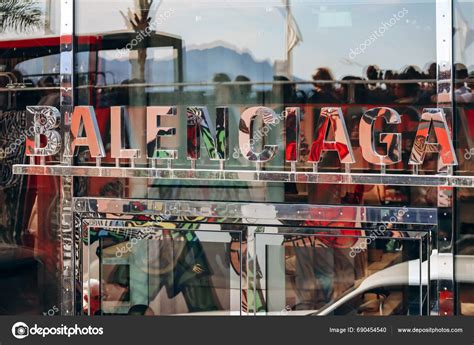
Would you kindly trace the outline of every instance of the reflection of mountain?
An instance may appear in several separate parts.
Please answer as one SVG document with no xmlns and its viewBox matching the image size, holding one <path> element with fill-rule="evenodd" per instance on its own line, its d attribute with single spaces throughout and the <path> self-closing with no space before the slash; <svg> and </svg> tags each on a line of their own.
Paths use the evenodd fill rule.
<svg viewBox="0 0 474 345">
<path fill-rule="evenodd" d="M 197 48 L 185 52 L 184 63 L 184 75 L 185 82 L 210 82 L 215 74 L 220 73 L 226 73 L 233 81 L 237 75 L 245 75 L 253 81 L 271 81 L 273 78 L 273 70 L 272 66 L 268 60 L 262 61 L 256 61 L 248 52 L 239 52 L 233 49 L 222 46 L 217 46 L 203 49 Z M 153 58 L 151 51 L 147 60 L 146 73 L 149 83 L 170 83 L 174 81 L 174 70 L 173 61 L 170 56 L 163 58 Z M 129 61 L 125 60 L 111 60 L 102 58 L 100 62 L 103 70 L 113 74 L 115 83 L 119 83 L 126 79 L 130 79 L 131 69 Z M 109 76 L 107 81 L 109 84 L 113 82 Z"/>
<path fill-rule="evenodd" d="M 271 81 L 273 77 L 273 69 L 268 61 L 257 62 L 249 53 L 245 52 L 240 53 L 227 47 L 218 46 L 218 47 L 200 50 L 198 49 L 188 51 L 186 55 L 186 64 L 185 68 L 186 74 L 186 80 L 190 82 L 206 81 L 210 81 L 216 73 L 226 73 L 233 81 L 237 75 L 245 75 L 253 81 Z"/>
</svg>

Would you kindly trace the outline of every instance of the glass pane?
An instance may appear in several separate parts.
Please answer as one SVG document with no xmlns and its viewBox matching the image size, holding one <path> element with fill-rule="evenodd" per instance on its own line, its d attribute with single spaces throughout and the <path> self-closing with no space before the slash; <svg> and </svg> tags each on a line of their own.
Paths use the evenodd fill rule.
<svg viewBox="0 0 474 345">
<path fill-rule="evenodd" d="M 25 138 L 32 133 L 33 129 L 29 127 L 26 117 L 26 106 L 35 105 L 44 105 L 59 106 L 59 1 L 40 0 L 36 1 L 0 1 L 0 291 L 0 314 L 14 314 L 53 315 L 59 312 L 58 290 L 61 278 L 58 266 L 59 247 L 58 234 L 60 222 L 58 203 L 59 178 L 43 176 L 26 176 L 12 175 L 12 165 L 28 163 L 25 154 Z"/>
<path fill-rule="evenodd" d="M 224 168 L 256 170 L 256 163 L 245 158 L 242 152 L 249 149 L 239 142 L 240 116 L 249 107 L 265 106 L 274 112 L 275 124 L 262 125 L 261 118 L 245 126 L 255 137 L 251 148 L 256 152 L 264 151 L 264 145 L 276 145 L 278 149 L 271 160 L 261 164 L 261 170 L 288 171 L 292 168 L 285 152 L 288 148 L 283 140 L 285 108 L 292 106 L 301 110 L 301 130 L 298 136 L 288 134 L 288 141 L 300 141 L 300 153 L 295 168 L 304 171 L 314 171 L 309 154 L 317 136 L 316 128 L 324 106 L 340 107 L 348 130 L 348 144 L 352 145 L 355 163 L 350 165 L 351 172 L 381 172 L 381 167 L 365 159 L 360 143 L 359 126 L 363 113 L 372 108 L 383 106 L 392 108 L 401 115 L 401 124 L 387 124 L 381 119 L 375 121 L 373 132 L 377 141 L 375 151 L 381 154 L 387 153 L 387 146 L 379 141 L 381 133 L 402 133 L 400 149 L 388 148 L 399 152 L 401 160 L 387 166 L 387 172 L 411 173 L 413 167 L 408 164 L 420 116 L 423 108 L 436 107 L 436 1 L 293 1 L 288 9 L 280 2 L 205 1 L 195 2 L 183 0 L 153 3 L 150 8 L 140 8 L 128 1 L 104 1 L 81 0 L 76 2 L 76 31 L 79 37 L 77 73 L 80 93 L 79 104 L 95 106 L 106 149 L 109 145 L 110 105 L 126 105 L 127 129 L 122 130 L 125 147 L 141 148 L 142 157 L 135 160 L 136 166 L 151 166 L 152 162 L 146 159 L 146 106 L 177 106 L 177 116 L 160 119 L 161 126 L 176 128 L 176 135 L 160 138 L 162 149 L 177 150 L 178 159 L 156 161 L 156 166 L 186 169 L 220 169 L 219 161 L 209 159 L 208 145 L 212 145 L 213 134 L 200 140 L 201 154 L 194 167 L 189 156 L 192 130 L 187 127 L 188 116 L 187 107 L 206 106 L 209 113 L 209 124 L 216 125 L 217 107 L 228 107 L 229 154 Z M 415 189 L 387 186 L 361 191 L 352 186 L 336 187 L 332 190 L 319 192 L 310 186 L 294 183 L 272 183 L 184 181 L 169 181 L 157 179 L 147 184 L 143 181 L 126 181 L 125 196 L 177 199 L 201 199 L 226 200 L 230 198 L 251 201 L 301 201 L 337 203 L 365 199 L 378 203 L 405 203 L 422 193 Z M 323 152 L 317 171 L 344 171 L 345 167 L 335 150 Z M 436 173 L 436 155 L 429 154 L 421 168 L 426 173 Z M 98 195 L 106 180 L 90 180 L 89 191 Z M 94 164 L 93 160 L 87 160 L 87 151 L 81 164 Z M 114 163 L 109 151 L 105 162 Z M 327 140 L 333 140 L 334 134 L 329 130 Z M 121 160 L 122 166 L 128 166 L 128 160 Z M 336 197 L 328 201 L 326 195 Z"/>
<path fill-rule="evenodd" d="M 427 279 L 426 260 L 420 272 L 421 263 L 424 259 L 422 238 L 415 234 L 410 238 L 393 238 L 377 235 L 373 236 L 370 231 L 329 229 L 317 231 L 305 228 L 304 232 L 314 234 L 258 234 L 256 239 L 257 277 L 261 277 L 258 292 L 263 295 L 266 303 L 256 308 L 257 314 L 274 315 L 414 315 L 426 314 Z"/>
<path fill-rule="evenodd" d="M 107 1 L 78 0 L 76 10 L 78 104 L 94 106 L 107 155 L 102 164 L 114 165 L 192 170 L 199 169 L 217 170 L 221 168 L 239 170 L 288 171 L 293 168 L 302 171 L 382 173 L 384 169 L 366 155 L 361 142 L 368 137 L 374 137 L 373 155 L 389 155 L 388 173 L 413 173 L 408 159 L 417 144 L 415 137 L 423 109 L 436 107 L 440 101 L 436 95 L 436 78 L 443 73 L 437 65 L 437 42 L 436 1 L 293 1 L 286 6 L 279 2 L 206 1 L 194 2 L 183 0 L 138 5 L 127 1 Z M 296 183 L 256 183 L 241 181 L 190 181 L 182 179 L 142 179 L 91 178 L 83 181 L 77 195 L 123 198 L 127 197 L 178 200 L 231 200 L 263 202 L 292 202 L 330 205 L 343 204 L 437 206 L 436 188 L 350 185 L 308 185 Z M 347 130 L 345 147 L 352 146 L 354 163 L 341 163 L 343 150 L 325 150 L 319 158 L 317 152 L 318 127 L 327 107 L 339 108 Z M 218 128 L 218 107 L 227 107 L 219 115 L 228 114 L 228 160 L 223 164 L 213 157 L 218 141 L 217 130 L 195 131 L 196 114 L 208 114 L 207 123 Z M 117 160 L 111 157 L 111 106 L 124 106 L 121 134 L 123 147 L 140 149 L 141 157 Z M 176 116 L 164 116 L 150 121 L 155 125 L 174 128 L 157 142 L 147 137 L 149 107 L 176 107 Z M 362 128 L 364 112 L 377 107 L 389 107 L 400 116 L 400 123 L 387 123 L 381 118 L 374 121 L 370 129 Z M 287 107 L 297 107 L 301 114 L 299 131 L 285 131 L 284 123 L 291 129 L 292 122 L 285 118 Z M 394 286 L 394 295 L 403 289 L 402 313 L 413 313 L 411 289 Z M 400 231 L 386 242 L 397 248 L 406 248 L 411 241 L 410 234 Z M 437 154 L 429 154 L 420 168 L 422 174 L 437 174 Z M 242 115 L 250 107 L 265 107 L 266 113 L 247 123 Z M 261 163 L 244 157 L 262 151 L 271 156 L 270 160 Z M 82 150 L 77 164 L 95 165 L 87 150 Z M 251 296 L 252 290 L 248 285 L 248 302 L 260 298 L 255 308 L 266 305 L 264 296 Z M 337 139 L 334 128 L 322 133 L 329 142 Z M 256 138 L 247 148 L 239 138 L 248 136 Z M 291 163 L 288 156 L 299 143 L 300 151 Z M 155 158 L 170 158 L 177 154 L 177 159 L 147 159 L 148 149 Z M 451 128 L 452 109 L 448 109 L 447 127 Z M 400 134 L 399 147 L 395 136 L 386 137 L 384 133 Z M 417 259 L 403 256 L 399 263 Z M 334 127 L 343 128 L 342 119 Z M 275 152 L 266 145 L 275 145 Z M 165 151 L 155 152 L 158 146 Z"/>
<path fill-rule="evenodd" d="M 474 170 L 474 126 L 474 46 L 473 42 L 474 22 L 474 0 L 455 0 L 453 16 L 454 22 L 454 60 L 455 98 L 456 104 L 455 111 L 458 119 L 457 126 L 458 149 L 460 163 L 459 174 L 471 175 Z M 459 220 L 457 230 L 457 254 L 455 263 L 456 269 L 455 277 L 458 284 L 459 302 L 458 307 L 461 315 L 474 316 L 474 301 L 473 297 L 474 281 L 474 274 L 470 268 L 474 252 L 474 244 L 473 240 L 474 230 L 474 220 L 471 212 L 474 199 L 474 191 L 467 189 L 459 189 L 457 196 L 457 210 L 459 210 Z"/>
<path fill-rule="evenodd" d="M 164 225 L 167 229 L 131 227 L 125 228 L 116 227 L 110 228 L 89 228 L 89 246 L 84 249 L 89 253 L 88 268 L 85 272 L 85 300 L 84 311 L 91 315 L 158 315 L 181 314 L 241 315 L 241 288 L 240 267 L 241 248 L 240 232 L 208 231 L 183 230 L 191 224 L 181 224 L 182 230 L 172 229 L 176 226 L 169 223 Z"/>
</svg>

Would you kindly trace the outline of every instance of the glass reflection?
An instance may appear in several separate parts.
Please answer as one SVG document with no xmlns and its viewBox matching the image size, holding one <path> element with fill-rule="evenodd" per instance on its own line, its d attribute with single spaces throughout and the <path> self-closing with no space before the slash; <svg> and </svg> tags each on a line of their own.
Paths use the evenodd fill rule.
<svg viewBox="0 0 474 345">
<path fill-rule="evenodd" d="M 385 168 L 390 174 L 411 171 L 409 160 L 423 109 L 438 108 L 437 80 L 448 77 L 436 62 L 436 40 L 435 1 L 369 2 L 365 1 L 293 2 L 288 7 L 272 3 L 165 1 L 108 1 L 78 0 L 76 6 L 77 47 L 75 73 L 78 105 L 94 107 L 97 117 L 96 134 L 105 145 L 94 152 L 80 147 L 78 164 L 94 164 L 94 156 L 105 156 L 102 162 L 124 166 L 147 165 L 146 148 L 150 146 L 156 158 L 175 158 L 175 150 L 185 148 L 172 167 L 193 168 L 185 153 L 194 158 L 200 153 L 199 166 L 216 169 L 222 166 L 214 157 L 228 156 L 227 169 L 255 169 L 255 164 L 242 156 L 237 131 L 244 126 L 250 139 L 260 131 L 266 134 L 254 143 L 257 151 L 266 145 L 276 146 L 267 154 L 275 157 L 260 168 L 264 170 L 311 170 L 310 148 L 318 137 L 317 128 L 326 107 L 341 108 L 348 131 L 344 141 L 353 148 L 350 171 L 378 173 L 384 169 L 376 165 L 381 155 L 393 153 L 393 163 Z M 58 192 L 56 179 L 45 177 L 20 178 L 12 175 L 10 165 L 26 160 L 21 134 L 26 133 L 24 112 L 27 105 L 59 106 L 59 12 L 56 1 L 24 1 L 20 9 L 18 1 L 0 3 L 0 34 L 0 191 L 2 247 L 6 247 L 5 267 L 9 267 L 15 254 L 25 258 L 25 271 L 31 270 L 51 286 L 38 292 L 27 292 L 28 306 L 13 306 L 9 301 L 19 297 L 14 294 L 5 294 L 1 313 L 26 312 L 39 313 L 46 305 L 55 306 L 57 237 L 58 217 L 56 207 Z M 101 179 L 77 180 L 76 195 L 174 199 L 259 201 L 337 204 L 406 205 L 439 206 L 444 202 L 435 188 L 347 185 L 316 185 L 265 183 Z M 473 154 L 473 64 L 472 23 L 473 1 L 454 1 L 454 110 L 443 125 L 455 135 L 455 153 L 459 160 L 458 174 L 471 174 Z M 90 296 L 90 310 L 94 309 L 94 301 L 105 301 L 99 309 L 136 314 L 160 313 L 158 309 L 149 307 L 145 296 L 130 306 L 133 277 L 128 264 L 114 262 L 102 264 L 103 280 L 91 281 L 91 292 L 98 284 L 105 289 Z M 402 133 L 395 152 L 388 152 L 383 141 L 372 147 L 374 159 L 366 161 L 358 139 L 366 129 L 358 127 L 363 114 L 376 107 L 393 108 L 401 117 L 400 123 L 386 124 L 378 120 L 372 121 L 372 138 L 378 138 L 385 133 Z M 334 274 L 334 251 L 326 249 L 287 250 L 290 258 L 300 257 L 298 272 L 310 270 L 321 276 Z M 216 124 L 216 133 L 210 130 L 217 147 L 217 155 L 208 154 L 205 139 L 199 143 L 196 131 L 189 143 L 187 108 L 205 105 L 209 111 L 208 124 Z M 473 193 L 461 189 L 456 196 L 460 213 L 457 248 L 464 255 L 470 255 L 472 244 L 469 238 L 472 229 L 469 208 Z M 410 311 L 411 293 L 398 286 L 391 293 L 372 291 L 356 298 L 374 312 L 392 296 L 403 301 L 395 313 Z M 297 298 L 305 306 L 316 309 L 355 282 L 349 279 L 339 287 L 330 276 L 331 283 L 308 281 L 310 285 L 321 285 L 316 296 L 302 294 Z M 147 106 L 176 109 L 175 123 L 157 123 L 165 133 L 150 133 L 146 131 Z M 241 114 L 251 107 L 267 107 L 282 121 L 241 125 Z M 123 106 L 128 119 L 118 141 L 110 139 L 111 106 Z M 336 152 L 324 151 L 318 167 L 319 171 L 342 171 L 344 163 Z M 466 315 L 472 314 L 470 282 L 462 281 L 460 287 L 459 310 Z M 437 154 L 427 154 L 419 173 L 432 174 L 437 170 Z M 299 108 L 301 120 L 299 128 L 285 117 L 287 108 Z M 233 269 L 238 272 L 236 241 L 227 238 L 226 244 L 234 248 Z M 146 242 L 147 251 L 154 254 L 161 246 Z M 23 285 L 21 273 L 14 283 L 2 279 L 2 284 Z M 157 138 L 157 134 L 172 134 L 171 128 L 184 135 Z M 152 290 L 163 286 L 160 278 L 149 285 Z M 16 22 L 7 17 L 16 11 L 22 19 Z M 283 142 L 282 132 L 290 126 L 293 130 Z M 190 299 L 186 304 L 188 310 L 199 311 Z M 314 267 L 319 260 L 329 262 L 325 268 Z M 154 161 L 155 166 L 165 167 L 170 162 Z M 141 158 L 136 151 L 125 153 L 126 149 L 141 149 Z M 36 296 L 44 292 L 44 306 Z M 158 145 L 170 151 L 156 152 Z M 228 142 L 220 138 L 229 132 Z M 202 250 L 191 246 L 190 253 Z M 338 140 L 330 132 L 328 140 Z M 225 120 L 219 116 L 225 107 Z M 210 303 L 202 310 L 213 310 Z M 115 245 L 127 242 L 123 237 Z M 119 158 L 135 158 L 131 162 Z"/>
<path fill-rule="evenodd" d="M 422 304 L 427 290 L 421 287 L 426 283 L 426 271 L 415 273 L 409 269 L 420 264 L 419 258 L 413 253 L 421 246 L 421 242 L 398 238 L 389 240 L 378 236 L 374 241 L 368 240 L 370 232 L 359 231 L 360 237 L 350 236 L 350 230 L 332 231 L 330 234 L 323 231 L 319 234 L 287 235 L 257 235 L 257 257 L 262 268 L 261 289 L 266 301 L 265 305 L 257 314 L 290 316 L 295 315 L 420 315 L 426 313 L 426 307 Z M 362 245 L 364 249 L 356 250 Z"/>
<path fill-rule="evenodd" d="M 240 243 L 238 232 L 213 232 L 199 231 L 195 224 L 185 223 L 179 225 L 166 222 L 157 222 L 158 229 L 129 227 L 125 228 L 91 228 L 90 232 L 88 265 L 91 267 L 86 271 L 84 299 L 99 302 L 84 304 L 84 312 L 90 315 L 156 315 L 198 313 L 207 313 L 221 315 L 240 314 L 241 287 L 239 274 L 241 270 L 240 261 L 236 267 L 229 263 L 227 255 L 230 250 L 241 258 L 240 248 L 231 245 L 235 240 Z"/>
<path fill-rule="evenodd" d="M 458 119 L 456 129 L 458 141 L 456 149 L 460 163 L 460 173 L 471 175 L 473 170 L 474 136 L 473 124 L 474 116 L 474 46 L 472 36 L 474 29 L 474 19 L 468 14 L 474 12 L 474 0 L 463 1 L 455 0 L 453 17 L 455 31 L 453 40 L 454 46 L 454 64 L 453 68 L 454 80 L 455 115 Z M 474 253 L 474 244 L 472 240 L 474 233 L 474 220 L 471 216 L 474 199 L 473 191 L 466 189 L 458 189 L 455 208 L 459 210 L 459 221 L 457 227 L 457 240 L 456 247 L 460 257 L 455 261 L 457 286 L 459 294 L 457 307 L 461 315 L 474 316 L 474 306 L 473 293 L 474 285 L 471 279 L 472 273 L 467 264 Z"/>
<path fill-rule="evenodd" d="M 59 209 L 56 208 L 59 190 L 58 178 L 42 176 L 16 176 L 12 174 L 12 165 L 27 163 L 26 150 L 32 149 L 32 141 L 38 143 L 42 140 L 31 127 L 26 108 L 28 106 L 51 106 L 58 107 L 59 100 L 59 1 L 42 0 L 32 1 L 27 0 L 23 1 L 0 1 L 0 263 L 0 315 L 52 315 L 59 314 L 59 287 L 60 277 L 58 263 L 59 250 L 58 233 L 60 224 Z M 45 121 L 55 127 L 58 114 L 43 114 Z M 56 153 L 55 144 L 43 146 L 43 152 Z M 54 156 L 47 159 L 48 162 L 58 160 Z M 60 139 L 52 135 L 51 142 Z"/>
<path fill-rule="evenodd" d="M 187 138 L 187 107 L 207 105 L 211 123 L 216 123 L 216 107 L 227 107 L 229 114 L 229 158 L 225 164 L 227 169 L 256 169 L 256 165 L 243 157 L 237 136 L 241 114 L 251 107 L 266 106 L 280 116 L 288 105 L 301 108 L 300 148 L 297 162 L 285 160 L 286 145 L 281 134 L 284 122 L 260 124 L 254 130 L 265 134 L 255 145 L 261 147 L 267 143 L 278 146 L 273 159 L 260 167 L 265 170 L 312 170 L 308 147 L 318 138 L 317 125 L 325 106 L 341 106 L 351 139 L 356 162 L 344 167 L 356 172 L 368 171 L 379 172 L 381 168 L 364 160 L 356 135 L 362 115 L 369 109 L 384 106 L 392 108 L 400 114 L 401 122 L 391 126 L 395 132 L 402 133 L 400 162 L 387 166 L 387 172 L 411 172 L 409 158 L 423 106 L 436 104 L 436 30 L 434 1 L 370 4 L 353 1 L 346 5 L 293 2 L 286 7 L 278 4 L 254 5 L 230 1 L 224 6 L 214 3 L 189 4 L 182 0 L 171 3 L 164 1 L 149 2 L 135 7 L 126 1 L 115 2 L 116 7 L 112 8 L 86 0 L 78 1 L 76 30 L 80 38 L 77 57 L 79 76 L 80 103 L 100 107 L 99 127 L 105 136 L 109 127 L 110 104 L 126 106 L 132 119 L 127 141 L 138 143 L 134 148 L 144 149 L 144 106 L 177 106 L 176 137 L 164 139 L 175 148 L 185 147 L 194 140 Z M 172 164 L 177 168 L 221 168 L 223 164 L 203 154 L 198 161 L 186 159 L 189 152 L 183 151 Z M 334 152 L 327 151 L 318 167 L 319 171 L 340 171 L 344 164 Z M 283 201 L 282 185 L 264 186 L 273 201 Z M 436 173 L 436 157 L 429 156 L 419 170 L 425 173 Z M 96 25 L 102 30 L 94 30 L 84 22 L 83 17 L 93 18 L 99 15 L 106 20 Z M 374 138 L 383 133 L 380 121 L 374 124 Z M 385 143 L 374 146 L 375 152 L 383 152 Z M 359 19 L 374 14 L 368 22 Z M 155 181 L 156 185 L 165 185 L 171 182 Z M 169 162 L 157 162 L 158 166 L 165 167 Z M 302 186 L 291 189 L 302 191 L 307 188 Z M 386 44 L 387 40 L 399 45 Z"/>
<path fill-rule="evenodd" d="M 217 111 L 225 106 L 228 117 L 225 130 L 229 133 L 225 148 L 229 152 L 225 169 L 256 169 L 256 164 L 243 156 L 239 144 L 239 129 L 245 129 L 245 141 L 265 131 L 263 138 L 254 142 L 255 152 L 262 152 L 265 145 L 275 145 L 272 160 L 259 166 L 263 170 L 296 170 L 312 171 L 310 149 L 318 134 L 316 130 L 325 107 L 340 108 L 347 130 L 342 140 L 329 132 L 327 142 L 345 143 L 353 152 L 342 152 L 351 171 L 380 173 L 382 160 L 393 162 L 385 170 L 390 173 L 411 172 L 409 160 L 422 110 L 437 107 L 436 86 L 438 67 L 436 61 L 436 1 L 367 2 L 363 1 L 304 2 L 294 1 L 287 7 L 276 3 L 224 2 L 154 1 L 138 7 L 128 0 L 106 1 L 79 0 L 76 4 L 78 45 L 77 62 L 79 104 L 95 106 L 106 151 L 109 147 L 110 105 L 127 107 L 130 122 L 125 132 L 121 149 L 143 149 L 151 140 L 146 138 L 146 107 L 176 107 L 176 117 L 165 126 L 175 128 L 178 135 L 160 138 L 160 147 L 179 151 L 171 167 L 189 169 L 200 168 L 219 169 L 223 166 L 208 153 L 209 146 L 214 150 L 220 134 L 209 129 L 211 141 L 199 140 L 195 116 L 190 116 L 189 107 L 207 107 L 207 124 L 218 124 Z M 296 183 L 254 183 L 233 181 L 121 180 L 103 178 L 89 180 L 78 195 L 103 195 L 104 186 L 122 184 L 121 197 L 133 197 L 178 200 L 205 200 L 287 202 L 327 204 L 414 205 L 437 206 L 436 188 L 347 185 L 308 185 Z M 397 237 L 406 235 L 393 230 L 392 240 L 381 241 L 355 259 L 348 258 L 348 248 L 302 248 L 284 245 L 288 276 L 278 280 L 278 284 L 293 279 L 293 285 L 288 284 L 288 301 L 274 310 L 265 295 L 265 259 L 257 262 L 257 296 L 252 295 L 252 286 L 244 286 L 242 293 L 243 304 L 258 311 L 279 312 L 289 304 L 291 309 L 319 310 L 356 284 L 370 263 L 385 262 L 387 257 L 396 256 L 394 264 L 414 259 L 407 246 L 403 247 Z M 350 313 L 378 314 L 382 304 L 395 307 L 381 310 L 385 314 L 411 314 L 421 304 L 413 302 L 420 291 L 402 284 L 389 289 L 363 292 L 352 304 L 366 308 L 353 307 Z M 370 137 L 384 140 L 374 140 L 372 160 L 366 161 L 359 140 L 361 118 L 370 108 L 392 108 L 402 119 L 388 124 L 382 119 L 372 120 Z M 252 107 L 269 108 L 281 122 L 266 121 L 241 122 L 241 114 Z M 318 166 L 319 171 L 340 171 L 345 167 L 336 151 L 323 151 Z M 238 254 L 239 242 L 230 242 L 230 260 L 234 270 L 244 277 L 248 272 L 239 270 L 239 263 L 246 267 L 246 239 L 243 238 L 241 260 Z M 436 173 L 437 155 L 427 155 L 419 173 Z M 99 283 L 113 286 L 126 305 L 129 285 L 118 286 L 113 280 Z M 299 107 L 300 126 L 296 126 L 287 110 Z M 138 302 L 137 313 L 149 313 L 147 301 Z M 111 303 L 126 314 L 131 306 L 120 307 L 115 296 Z M 154 166 L 169 167 L 168 162 L 157 161 Z M 84 164 L 93 164 L 87 151 Z M 402 133 L 401 139 L 389 135 L 383 133 Z M 312 291 L 305 291 L 305 285 L 319 287 Z M 285 243 L 298 242 L 294 237 L 287 237 Z M 136 159 L 136 165 L 146 164 L 146 159 Z M 332 229 L 331 224 L 314 224 Z M 341 281 L 336 282 L 337 273 L 341 273 Z M 281 139 L 286 131 L 286 143 Z M 129 162 L 119 162 L 125 168 Z M 153 314 L 160 312 L 153 306 Z"/>
</svg>

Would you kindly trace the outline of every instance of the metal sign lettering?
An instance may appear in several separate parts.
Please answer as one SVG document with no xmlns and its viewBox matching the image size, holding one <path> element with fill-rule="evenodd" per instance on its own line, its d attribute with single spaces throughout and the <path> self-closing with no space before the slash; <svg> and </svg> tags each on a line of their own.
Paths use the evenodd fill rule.
<svg viewBox="0 0 474 345">
<path fill-rule="evenodd" d="M 342 112 L 342 108 L 323 108 L 317 125 L 316 134 L 316 138 L 311 147 L 309 159 L 310 162 L 320 163 L 322 151 L 337 151 L 339 158 L 342 163 L 355 163 L 355 160 L 347 129 Z M 328 132 L 331 128 L 334 133 L 335 141 L 327 141 L 326 137 L 327 137 Z"/>
<path fill-rule="evenodd" d="M 363 157 L 368 162 L 377 165 L 388 165 L 397 163 L 401 161 L 401 133 L 380 133 L 379 138 L 380 142 L 385 144 L 386 148 L 386 154 L 384 155 L 379 154 L 376 150 L 376 141 L 374 129 L 375 121 L 379 118 L 383 118 L 387 124 L 401 124 L 401 118 L 397 111 L 390 108 L 383 107 L 379 108 L 374 108 L 365 112 L 361 119 L 359 129 L 359 140 Z"/>
<path fill-rule="evenodd" d="M 191 169 L 196 169 L 196 163 L 201 157 L 201 137 L 210 160 L 219 161 L 223 170 L 225 161 L 229 159 L 229 131 L 237 134 L 239 154 L 250 162 L 254 163 L 258 172 L 260 165 L 272 161 L 278 152 L 279 142 L 268 143 L 269 127 L 279 125 L 280 119 L 273 109 L 261 106 L 248 108 L 241 113 L 239 128 L 229 128 L 229 107 L 216 107 L 215 123 L 211 119 L 207 107 L 189 105 L 186 109 L 186 134 L 187 144 L 184 150 L 185 157 L 193 162 Z M 165 122 L 177 118 L 177 106 L 150 106 L 146 108 L 146 148 L 124 146 L 134 146 L 122 140 L 129 120 L 126 107 L 115 106 L 111 108 L 111 158 L 116 159 L 116 167 L 120 168 L 119 159 L 126 159 L 134 160 L 141 157 L 141 152 L 145 152 L 151 168 L 155 168 L 155 160 L 176 160 L 182 153 L 179 147 L 165 147 L 162 140 L 175 136 L 178 140 L 180 133 L 176 126 Z M 367 162 L 385 167 L 402 161 L 401 152 L 402 133 L 396 133 L 396 126 L 402 122 L 400 115 L 394 109 L 383 107 L 366 110 L 360 120 L 359 127 L 359 142 L 363 157 Z M 444 110 L 436 108 L 423 109 L 417 132 L 415 142 L 410 155 L 409 164 L 418 166 L 423 163 L 426 153 L 438 153 L 438 171 L 458 164 Z M 341 163 L 348 165 L 355 163 L 355 158 L 342 111 L 340 107 L 326 107 L 321 109 L 321 113 L 315 129 L 315 139 L 311 145 L 308 162 L 315 164 L 324 159 L 323 151 L 336 151 Z M 30 123 L 34 129 L 34 134 L 28 138 L 26 154 L 31 157 L 42 156 L 51 156 L 59 153 L 61 140 L 59 129 L 59 110 L 50 106 L 29 106 L 27 110 Z M 71 142 L 68 147 L 63 147 L 63 151 L 75 155 L 79 147 L 84 147 L 90 151 L 90 156 L 99 159 L 106 155 L 93 108 L 88 106 L 77 106 L 72 114 L 71 121 Z M 300 161 L 300 107 L 288 107 L 283 112 L 283 142 L 285 162 L 291 163 L 292 171 L 296 172 L 296 163 Z M 377 135 L 377 130 L 375 124 L 378 119 L 382 120 L 386 129 Z M 257 148 L 255 132 L 260 132 L 260 149 Z M 383 153 L 377 152 L 377 146 L 386 146 Z M 30 164 L 34 165 L 35 160 L 31 159 Z"/>
</svg>

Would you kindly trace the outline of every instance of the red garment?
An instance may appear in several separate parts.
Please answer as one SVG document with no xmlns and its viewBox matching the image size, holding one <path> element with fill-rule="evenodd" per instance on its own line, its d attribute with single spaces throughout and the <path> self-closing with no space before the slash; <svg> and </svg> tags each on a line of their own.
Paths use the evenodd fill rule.
<svg viewBox="0 0 474 345">
<path fill-rule="evenodd" d="M 355 227 L 355 222 L 346 221 L 349 219 L 356 219 L 358 208 L 346 208 L 334 206 L 333 208 L 326 208 L 322 209 L 314 208 L 311 212 L 313 215 L 312 219 L 305 222 L 305 225 L 313 227 L 336 228 L 342 228 L 346 227 L 351 228 Z M 358 241 L 358 237 L 362 235 L 362 230 L 343 229 L 339 230 L 333 229 L 329 231 L 321 231 L 317 234 L 328 235 L 337 235 L 335 236 L 321 236 L 317 239 L 328 247 L 339 248 L 350 248 Z M 341 204 L 346 203 L 360 204 L 362 200 L 364 190 L 364 186 L 356 184 L 354 192 L 355 193 L 347 194 L 341 199 Z M 324 220 L 317 220 L 321 218 L 321 214 L 324 214 Z M 343 216 L 340 212 L 344 212 Z"/>
</svg>

